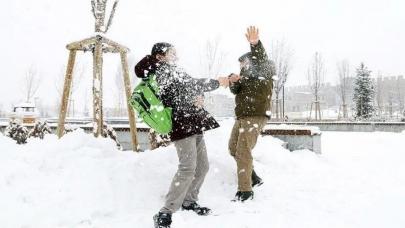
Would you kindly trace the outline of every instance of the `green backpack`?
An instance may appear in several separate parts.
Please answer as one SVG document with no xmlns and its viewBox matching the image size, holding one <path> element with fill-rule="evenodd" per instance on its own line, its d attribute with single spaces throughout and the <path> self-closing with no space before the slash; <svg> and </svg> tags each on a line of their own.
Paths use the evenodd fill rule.
<svg viewBox="0 0 405 228">
<path fill-rule="evenodd" d="M 158 133 L 165 135 L 171 131 L 172 127 L 172 112 L 171 108 L 164 107 L 163 103 L 158 99 L 157 94 L 159 91 L 159 87 L 156 81 L 155 75 L 151 75 L 147 80 L 143 80 L 140 84 L 136 86 L 129 101 L 130 105 L 137 111 L 138 115 L 142 118 L 144 122 Z"/>
</svg>

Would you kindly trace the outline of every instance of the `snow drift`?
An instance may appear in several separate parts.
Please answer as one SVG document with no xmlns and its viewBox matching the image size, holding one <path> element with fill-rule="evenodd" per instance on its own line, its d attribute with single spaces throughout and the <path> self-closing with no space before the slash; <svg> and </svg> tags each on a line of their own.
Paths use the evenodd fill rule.
<svg viewBox="0 0 405 228">
<path fill-rule="evenodd" d="M 403 134 L 383 133 L 323 133 L 324 154 L 320 157 L 309 151 L 296 151 L 292 153 L 284 149 L 281 141 L 267 136 L 259 138 L 258 144 L 254 151 L 255 168 L 266 183 L 255 190 L 255 200 L 245 203 L 234 203 L 230 201 L 236 192 L 235 161 L 228 155 L 227 142 L 232 122 L 224 122 L 222 128 L 206 133 L 206 142 L 210 159 L 210 170 L 200 194 L 200 203 L 213 208 L 213 215 L 201 218 L 192 212 L 181 211 L 173 215 L 173 228 L 194 227 L 224 228 L 311 227 L 404 227 L 405 223 L 402 213 L 405 208 L 405 169 L 402 164 L 405 157 L 401 152 L 404 145 Z M 177 156 L 173 146 L 137 154 L 132 152 L 117 151 L 114 141 L 107 139 L 96 139 L 80 130 L 69 134 L 58 140 L 56 136 L 47 135 L 44 141 L 32 138 L 27 145 L 17 145 L 10 139 L 0 135 L 0 224 L 1 228 L 32 227 L 88 228 L 92 227 L 147 228 L 153 226 L 152 217 L 162 206 L 164 197 L 177 167 Z"/>
</svg>

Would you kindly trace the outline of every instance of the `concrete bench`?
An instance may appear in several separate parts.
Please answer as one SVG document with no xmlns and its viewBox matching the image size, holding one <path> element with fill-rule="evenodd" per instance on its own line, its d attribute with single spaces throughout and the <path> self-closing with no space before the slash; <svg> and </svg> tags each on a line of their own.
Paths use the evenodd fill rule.
<svg viewBox="0 0 405 228">
<path fill-rule="evenodd" d="M 267 125 L 264 129 L 262 133 L 263 136 L 269 135 L 279 139 L 286 143 L 285 147 L 291 151 L 297 150 L 306 149 L 313 151 L 318 154 L 321 154 L 321 133 L 319 128 L 314 127 L 310 127 L 291 125 Z"/>
<path fill-rule="evenodd" d="M 307 126 L 270 124 L 265 127 L 261 135 L 269 135 L 279 139 L 285 142 L 285 147 L 291 151 L 303 149 L 308 149 L 316 153 L 321 154 L 321 133 L 317 127 Z M 150 133 L 150 128 L 139 123 L 138 130 L 138 141 L 140 150 L 142 151 L 159 147 L 161 145 L 156 140 L 156 136 Z M 118 140 L 126 151 L 132 149 L 129 129 L 129 125 L 113 125 L 114 130 L 116 131 Z M 83 128 L 87 133 L 92 133 L 92 125 L 73 125 L 73 128 Z M 50 124 L 52 131 L 56 131 L 56 124 Z M 0 126 L 0 131 L 3 132 L 6 127 L 5 123 L 4 126 Z"/>
</svg>

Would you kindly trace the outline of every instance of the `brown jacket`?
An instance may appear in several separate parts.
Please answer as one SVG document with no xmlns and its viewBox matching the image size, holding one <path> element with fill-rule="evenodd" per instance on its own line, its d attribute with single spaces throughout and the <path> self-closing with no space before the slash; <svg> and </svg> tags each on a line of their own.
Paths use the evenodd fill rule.
<svg viewBox="0 0 405 228">
<path fill-rule="evenodd" d="M 276 74 L 274 64 L 273 62 L 269 60 L 265 50 L 261 42 L 256 45 L 251 45 L 251 52 L 246 55 L 250 60 L 250 65 L 248 69 L 242 69 L 240 73 L 241 79 L 237 82 L 231 84 L 230 88 L 232 93 L 236 94 L 235 101 L 236 105 L 235 110 L 236 117 L 239 118 L 251 116 L 270 116 L 271 104 L 271 99 L 273 87 L 273 81 L 272 76 Z"/>
</svg>

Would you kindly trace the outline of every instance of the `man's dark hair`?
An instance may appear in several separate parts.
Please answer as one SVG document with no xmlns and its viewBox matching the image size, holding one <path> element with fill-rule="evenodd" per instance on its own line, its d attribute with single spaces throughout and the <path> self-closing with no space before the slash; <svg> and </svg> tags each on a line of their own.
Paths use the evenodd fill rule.
<svg viewBox="0 0 405 228">
<path fill-rule="evenodd" d="M 241 62 L 242 62 L 247 59 L 250 60 L 251 60 L 252 56 L 251 52 L 247 52 L 249 53 L 246 53 L 240 57 L 239 57 L 238 61 Z"/>
<path fill-rule="evenodd" d="M 161 54 L 161 55 L 165 55 L 166 53 L 169 49 L 175 47 L 172 44 L 164 42 L 161 42 L 154 44 L 151 52 L 151 55 L 156 57 L 156 55 Z"/>
</svg>

